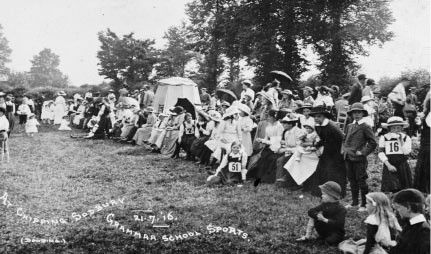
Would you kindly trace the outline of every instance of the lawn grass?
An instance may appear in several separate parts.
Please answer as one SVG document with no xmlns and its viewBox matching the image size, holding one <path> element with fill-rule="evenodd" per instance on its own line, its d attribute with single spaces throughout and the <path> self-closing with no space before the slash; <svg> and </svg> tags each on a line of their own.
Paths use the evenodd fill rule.
<svg viewBox="0 0 431 254">
<path fill-rule="evenodd" d="M 209 187 L 205 185 L 206 173 L 201 173 L 193 163 L 152 154 L 139 147 L 115 143 L 109 140 L 87 140 L 70 138 L 70 132 L 59 132 L 50 127 L 42 126 L 37 137 L 26 137 L 22 134 L 14 134 L 10 140 L 11 163 L 1 165 L 0 194 L 8 192 L 8 200 L 13 206 L 8 207 L 0 202 L 0 253 L 337 253 L 336 248 L 312 243 L 296 243 L 295 239 L 303 233 L 307 219 L 306 210 L 319 203 L 319 199 L 308 195 L 299 199 L 300 192 L 290 192 L 284 189 L 275 190 L 272 185 L 262 185 L 256 193 L 250 183 L 242 187 Z M 360 238 L 365 236 L 365 227 L 362 222 L 366 215 L 349 210 L 346 221 L 346 237 Z M 153 228 L 149 221 L 135 221 L 134 215 L 149 217 L 139 210 L 152 209 L 160 220 L 170 212 L 176 220 L 168 221 L 169 228 Z M 50 220 L 63 218 L 68 224 L 59 223 L 55 225 L 29 222 L 16 214 L 19 207 L 21 212 L 34 218 Z M 371 188 L 377 189 L 379 185 L 379 168 L 373 155 L 370 159 Z M 55 238 L 64 239 L 66 243 L 21 243 L 22 238 L 48 239 Z M 183 240 L 165 241 L 161 236 L 182 235 L 188 232 L 197 232 L 201 234 Z M 141 238 L 122 232 L 120 227 L 112 227 L 107 221 L 108 214 L 125 229 L 141 233 Z M 209 233 L 214 226 L 235 228 L 234 233 Z M 102 205 L 111 200 L 117 201 L 100 210 L 96 211 L 96 205 Z M 77 221 L 72 213 L 80 214 L 87 213 L 86 217 Z M 144 240 L 144 234 L 153 235 L 157 240 Z M 88 215 L 92 209 L 94 214 Z M 124 203 L 119 202 L 123 197 Z"/>
</svg>

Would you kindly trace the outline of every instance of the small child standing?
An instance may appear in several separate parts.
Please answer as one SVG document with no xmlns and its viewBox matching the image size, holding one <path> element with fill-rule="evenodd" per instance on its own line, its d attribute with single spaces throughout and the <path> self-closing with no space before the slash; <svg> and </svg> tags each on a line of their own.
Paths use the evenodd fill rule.
<svg viewBox="0 0 431 254">
<path fill-rule="evenodd" d="M 315 144 L 321 140 L 315 130 L 315 124 L 313 118 L 308 118 L 310 119 L 307 119 L 303 126 L 306 132 L 304 135 L 302 135 L 300 139 L 301 143 L 297 150 L 295 160 L 297 161 L 301 161 L 302 155 L 303 154 L 308 154 L 316 150 Z"/>
<path fill-rule="evenodd" d="M 28 116 L 28 118 L 25 125 L 25 131 L 29 137 L 30 136 L 33 137 L 34 135 L 34 133 L 38 133 L 38 131 L 37 126 L 40 125 L 38 121 L 36 119 L 34 114 L 32 113 L 31 112 Z"/>
<path fill-rule="evenodd" d="M 373 152 L 377 145 L 373 131 L 363 118 L 368 116 L 368 112 L 361 103 L 354 103 L 348 113 L 353 118 L 353 122 L 347 126 L 346 136 L 341 149 L 342 153 L 344 156 L 348 179 L 350 184 L 352 195 L 352 203 L 346 206 L 346 208 L 355 207 L 359 206 L 359 191 L 361 191 L 361 198 L 362 200 L 361 205 L 358 211 L 363 212 L 367 211 L 365 206 L 366 204 L 366 195 L 368 192 L 368 186 L 366 181 L 368 177 L 367 170 L 368 163 L 367 156 L 372 152 Z"/>
<path fill-rule="evenodd" d="M 306 241 L 311 239 L 313 229 L 314 227 L 322 240 L 329 245 L 335 245 L 342 241 L 345 233 L 344 224 L 345 226 L 346 208 L 340 203 L 341 193 L 341 187 L 335 182 L 329 181 L 319 186 L 322 194 L 322 203 L 316 207 L 312 208 L 308 211 L 309 220 L 306 229 L 306 234 L 296 241 Z"/>
<path fill-rule="evenodd" d="M 354 253 L 363 254 L 386 253 L 385 249 L 396 245 L 396 241 L 392 240 L 391 235 L 391 230 L 399 232 L 402 230 L 392 210 L 389 198 L 383 192 L 373 192 L 366 195 L 367 201 L 366 207 L 369 214 L 365 221 L 367 229 L 367 238 L 354 242 L 351 240 L 347 240 L 339 244 L 339 249 L 344 253 L 355 250 Z"/>
<path fill-rule="evenodd" d="M 238 187 L 242 187 L 241 183 L 246 179 L 247 170 L 246 168 L 248 156 L 245 152 L 241 150 L 241 144 L 238 140 L 231 143 L 231 152 L 223 156 L 223 158 L 219 166 L 216 170 L 215 174 L 208 177 L 207 181 L 210 183 L 216 183 L 220 182 L 224 184 L 239 184 Z"/>
<path fill-rule="evenodd" d="M 390 132 L 380 137 L 379 144 L 379 152 L 378 157 L 384 163 L 383 168 L 381 186 L 381 191 L 394 193 L 400 190 L 412 187 L 412 180 L 411 171 L 407 159 L 407 155 L 411 153 L 412 149 L 411 147 L 412 143 L 410 137 L 403 133 L 402 132 L 403 128 L 407 128 L 408 124 L 400 117 L 395 116 L 388 119 L 388 122 L 382 124 L 383 128 L 387 128 Z"/>
<path fill-rule="evenodd" d="M 19 116 L 19 127 L 20 125 L 19 131 L 21 131 L 22 126 L 26 124 L 28 115 L 32 114 L 30 108 L 27 103 L 28 101 L 29 100 L 25 97 L 24 97 L 21 104 L 18 108 L 17 113 Z"/>
</svg>

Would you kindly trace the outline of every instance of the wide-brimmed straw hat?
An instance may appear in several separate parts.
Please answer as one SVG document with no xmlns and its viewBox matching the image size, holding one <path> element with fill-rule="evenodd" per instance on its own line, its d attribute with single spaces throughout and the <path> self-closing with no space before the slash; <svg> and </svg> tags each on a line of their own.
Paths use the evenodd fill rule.
<svg viewBox="0 0 431 254">
<path fill-rule="evenodd" d="M 222 106 L 230 107 L 231 105 L 229 102 L 225 101 L 221 103 L 221 107 Z"/>
<path fill-rule="evenodd" d="M 216 122 L 220 122 L 222 118 L 221 114 L 218 112 L 214 110 L 208 112 L 210 119 Z"/>
<path fill-rule="evenodd" d="M 293 95 L 292 91 L 287 89 L 284 90 L 283 91 L 282 89 L 281 94 L 292 95 Z"/>
<path fill-rule="evenodd" d="M 311 113 L 310 114 L 311 116 L 315 116 L 316 115 L 321 114 L 328 118 L 332 117 L 331 116 L 331 114 L 325 107 L 321 106 L 318 106 L 313 108 Z"/>
<path fill-rule="evenodd" d="M 289 123 L 296 122 L 300 119 L 296 116 L 290 116 L 288 115 L 286 116 L 282 119 L 279 121 L 282 123 Z"/>
<path fill-rule="evenodd" d="M 393 126 L 403 126 L 401 127 L 405 128 L 409 127 L 409 124 L 402 119 L 403 118 L 397 116 L 393 116 L 388 119 L 387 123 L 382 123 L 382 127 L 385 128 L 387 128 Z"/>
<path fill-rule="evenodd" d="M 154 112 L 154 108 L 152 107 L 148 107 L 144 109 L 146 110 L 145 111 L 150 113 Z"/>
<path fill-rule="evenodd" d="M 354 111 L 359 111 L 363 112 L 364 116 L 368 116 L 368 112 L 365 108 L 364 110 L 364 105 L 362 103 L 358 102 L 356 103 L 355 103 L 351 106 L 349 111 L 347 112 L 350 116 Z"/>
<path fill-rule="evenodd" d="M 57 95 L 62 96 L 66 96 L 66 93 L 63 91 L 61 91 L 57 93 L 59 94 Z"/>
<path fill-rule="evenodd" d="M 234 115 L 238 113 L 239 112 L 237 107 L 229 107 L 223 115 L 223 118 L 226 118 Z"/>
<path fill-rule="evenodd" d="M 239 104 L 238 106 L 238 110 L 242 111 L 243 112 L 247 115 L 250 115 L 251 114 L 251 110 L 250 109 L 247 105 L 243 104 Z"/>
<path fill-rule="evenodd" d="M 308 86 L 306 86 L 302 88 L 302 90 L 306 90 L 313 93 L 314 92 L 312 88 Z"/>
</svg>

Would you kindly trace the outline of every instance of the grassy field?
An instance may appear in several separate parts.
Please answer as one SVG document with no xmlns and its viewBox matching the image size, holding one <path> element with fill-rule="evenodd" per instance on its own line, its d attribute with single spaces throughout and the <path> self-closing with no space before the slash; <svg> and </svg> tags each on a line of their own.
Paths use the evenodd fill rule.
<svg viewBox="0 0 431 254">
<path fill-rule="evenodd" d="M 300 192 L 290 192 L 284 189 L 275 190 L 272 185 L 263 185 L 256 193 L 250 183 L 241 188 L 235 187 L 206 187 L 205 182 L 207 175 L 192 163 L 152 154 L 139 147 L 115 143 L 111 141 L 72 139 L 69 132 L 59 132 L 50 127 L 42 127 L 37 137 L 26 137 L 22 134 L 14 134 L 10 140 L 11 163 L 1 165 L 0 192 L 0 253 L 337 253 L 337 249 L 312 243 L 296 243 L 295 239 L 302 234 L 307 220 L 306 211 L 318 203 L 319 199 L 306 195 L 300 200 Z M 365 236 L 365 228 L 362 222 L 366 215 L 349 210 L 347 217 L 346 237 L 360 238 Z M 379 176 L 375 158 L 370 158 L 371 188 L 378 188 Z M 163 223 L 170 228 L 154 228 Z M 152 210 L 153 214 L 135 210 Z"/>
</svg>

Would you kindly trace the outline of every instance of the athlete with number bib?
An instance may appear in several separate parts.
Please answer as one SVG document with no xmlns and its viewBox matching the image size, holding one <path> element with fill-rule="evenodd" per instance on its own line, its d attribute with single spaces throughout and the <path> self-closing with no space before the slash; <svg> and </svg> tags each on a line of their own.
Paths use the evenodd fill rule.
<svg viewBox="0 0 431 254">
<path fill-rule="evenodd" d="M 246 167 L 248 155 L 241 149 L 241 143 L 237 141 L 234 141 L 231 146 L 231 152 L 223 156 L 222 162 L 217 169 L 214 175 L 208 177 L 207 181 L 210 183 L 217 183 L 221 182 L 223 184 L 239 184 L 238 187 L 241 187 L 242 182 L 246 179 L 246 175 L 247 171 Z"/>
<path fill-rule="evenodd" d="M 383 123 L 381 127 L 388 128 L 389 132 L 381 137 L 379 143 L 379 152 L 378 157 L 384 164 L 383 168 L 381 186 L 381 191 L 394 193 L 400 190 L 412 187 L 412 180 L 411 171 L 407 159 L 407 155 L 411 153 L 411 141 L 410 137 L 402 132 L 403 128 L 408 128 L 408 123 L 404 122 L 402 118 L 394 116 L 388 119 L 387 124 Z"/>
</svg>

